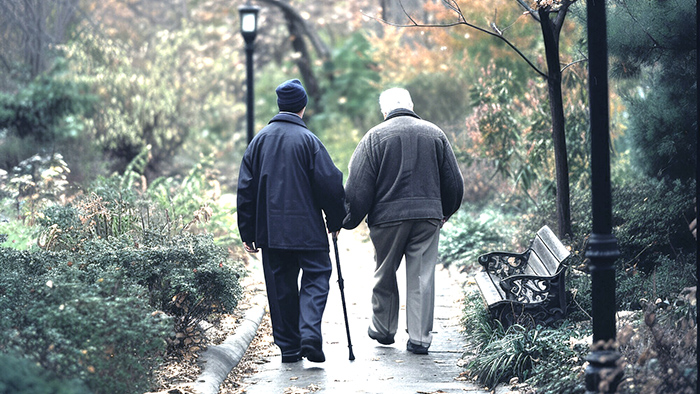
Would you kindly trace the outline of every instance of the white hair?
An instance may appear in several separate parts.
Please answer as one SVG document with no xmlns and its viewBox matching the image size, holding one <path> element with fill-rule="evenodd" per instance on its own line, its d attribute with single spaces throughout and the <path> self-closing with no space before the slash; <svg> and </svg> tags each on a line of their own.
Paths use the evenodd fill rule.
<svg viewBox="0 0 700 394">
<path fill-rule="evenodd" d="M 384 115 L 385 117 L 392 111 L 399 108 L 405 108 L 403 109 L 413 110 L 413 103 L 410 94 L 406 89 L 400 88 L 390 88 L 381 93 L 379 99 L 380 110 Z"/>
</svg>

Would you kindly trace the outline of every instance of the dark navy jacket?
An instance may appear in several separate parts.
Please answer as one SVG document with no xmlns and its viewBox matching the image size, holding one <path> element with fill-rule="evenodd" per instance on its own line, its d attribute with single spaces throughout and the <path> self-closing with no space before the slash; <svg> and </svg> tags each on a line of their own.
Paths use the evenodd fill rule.
<svg viewBox="0 0 700 394">
<path fill-rule="evenodd" d="M 246 150 L 241 164 L 238 183 L 237 206 L 238 224 L 241 240 L 248 243 L 255 242 L 256 247 L 295 250 L 329 250 L 328 238 L 322 212 L 326 214 L 327 230 L 332 231 L 340 230 L 345 215 L 344 200 L 345 193 L 342 183 L 342 173 L 334 164 L 322 142 L 308 130 L 302 119 L 294 114 L 282 112 L 276 115 L 253 139 Z"/>
</svg>

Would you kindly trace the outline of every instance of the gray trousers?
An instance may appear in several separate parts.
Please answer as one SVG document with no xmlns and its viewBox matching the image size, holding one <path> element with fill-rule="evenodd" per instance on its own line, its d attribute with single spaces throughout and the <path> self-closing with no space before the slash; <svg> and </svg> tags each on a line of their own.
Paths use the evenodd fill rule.
<svg viewBox="0 0 700 394">
<path fill-rule="evenodd" d="M 406 261 L 406 322 L 410 341 L 414 344 L 429 347 L 432 340 L 432 335 L 435 295 L 435 267 L 437 262 L 440 222 L 436 220 L 411 220 L 374 226 L 370 227 L 370 237 L 375 248 L 376 269 L 374 275 L 375 281 L 372 294 L 372 316 L 370 328 L 381 336 L 394 338 L 398 328 L 399 292 L 396 273 L 404 256 Z"/>
</svg>

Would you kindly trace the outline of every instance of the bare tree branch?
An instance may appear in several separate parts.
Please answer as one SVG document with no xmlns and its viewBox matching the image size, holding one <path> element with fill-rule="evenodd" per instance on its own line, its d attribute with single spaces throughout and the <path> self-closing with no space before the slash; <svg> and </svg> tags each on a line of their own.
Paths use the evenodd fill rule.
<svg viewBox="0 0 700 394">
<path fill-rule="evenodd" d="M 12 67 L 16 64 L 23 64 L 28 67 L 31 77 L 35 76 L 44 71 L 50 64 L 52 46 L 63 43 L 65 38 L 65 33 L 76 12 L 78 0 L 56 0 L 49 2 L 38 0 L 2 0 L 0 4 L 0 17 L 1 33 L 3 38 L 1 50 L 3 54 L 2 63 L 7 67 Z"/>
<path fill-rule="evenodd" d="M 539 22 L 540 20 L 536 10 L 532 9 L 524 0 L 517 0 L 517 1 L 526 11 L 529 14 L 537 21 Z"/>
<path fill-rule="evenodd" d="M 404 6 L 402 1 L 399 1 L 399 5 L 402 11 L 407 18 L 414 24 L 416 24 L 415 20 L 413 18 L 406 10 Z"/>
<path fill-rule="evenodd" d="M 509 40 L 501 34 L 500 30 L 497 29 L 493 23 L 492 26 L 497 32 L 484 28 L 478 26 L 466 21 L 465 17 L 459 8 L 454 2 L 454 0 L 443 0 L 447 7 L 457 13 L 458 18 L 457 22 L 441 24 L 419 24 L 408 15 L 407 16 L 412 23 L 410 24 L 401 24 L 390 22 L 381 18 L 376 17 L 363 12 L 362 13 L 369 18 L 373 19 L 390 26 L 405 28 L 413 28 L 417 27 L 424 28 L 443 28 L 464 25 L 481 32 L 497 38 L 501 40 L 520 56 L 533 70 L 543 78 L 547 78 L 547 74 L 541 70 L 521 51 Z"/>
<path fill-rule="evenodd" d="M 448 8 L 455 12 L 458 16 L 461 21 L 466 23 L 466 19 L 465 19 L 460 7 L 459 6 L 456 2 L 455 0 L 443 0 L 443 4 Z"/>
<path fill-rule="evenodd" d="M 569 63 L 564 66 L 561 70 L 562 73 L 568 68 L 575 65 L 579 63 L 586 62 L 588 61 L 588 58 L 583 58 Z"/>
</svg>

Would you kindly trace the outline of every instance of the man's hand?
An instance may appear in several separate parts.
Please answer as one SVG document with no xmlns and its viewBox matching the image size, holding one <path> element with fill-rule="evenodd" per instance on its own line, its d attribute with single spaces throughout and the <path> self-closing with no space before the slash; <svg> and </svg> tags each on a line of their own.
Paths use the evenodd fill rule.
<svg viewBox="0 0 700 394">
<path fill-rule="evenodd" d="M 250 244 L 246 243 L 248 242 L 243 242 L 244 248 L 248 253 L 257 253 L 259 250 L 255 245 L 254 243 Z"/>
</svg>

